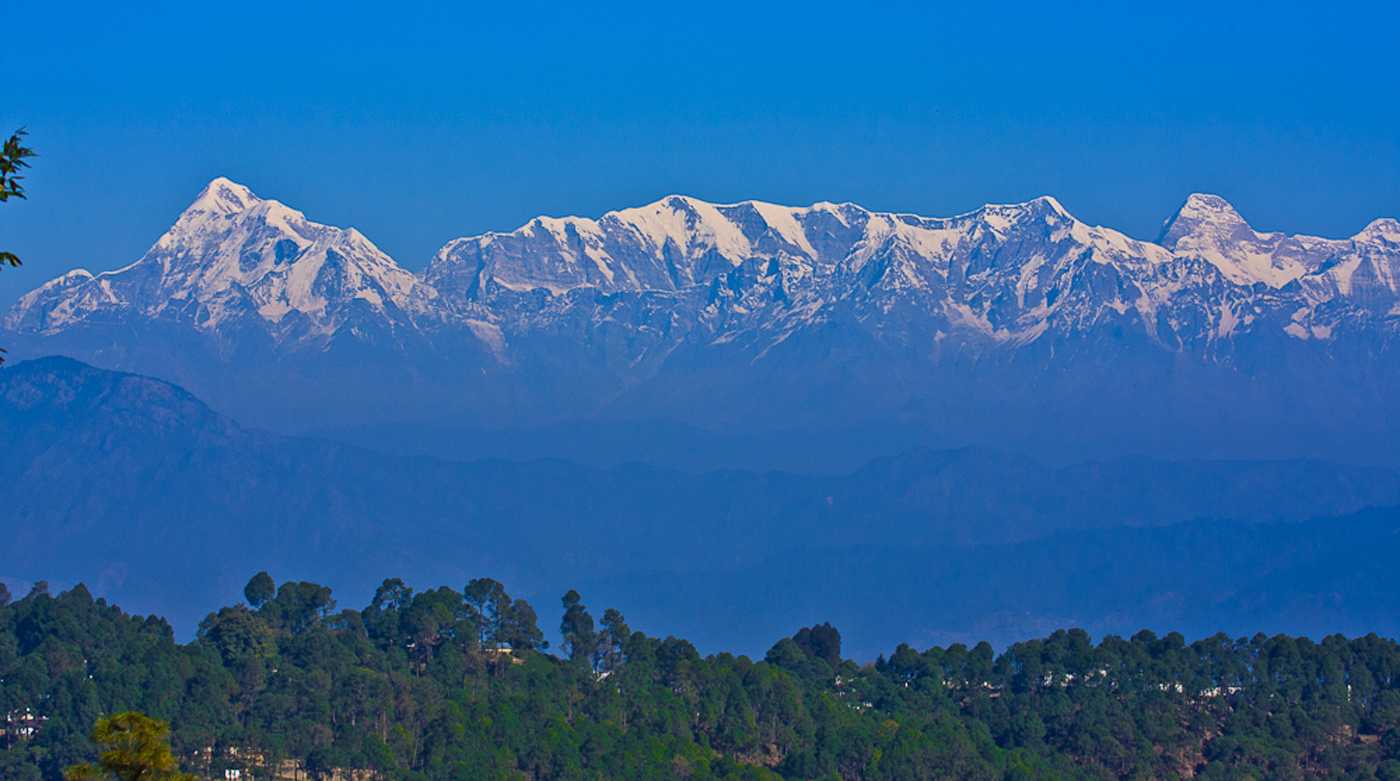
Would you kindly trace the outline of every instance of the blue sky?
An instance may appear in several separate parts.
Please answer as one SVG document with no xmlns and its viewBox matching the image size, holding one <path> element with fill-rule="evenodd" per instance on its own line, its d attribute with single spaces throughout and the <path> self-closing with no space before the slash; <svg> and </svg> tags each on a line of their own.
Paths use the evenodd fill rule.
<svg viewBox="0 0 1400 781">
<path fill-rule="evenodd" d="M 1389 3 L 1021 3 L 585 4 L 185 3 L 31 3 L 7 6 L 6 83 L 0 105 L 0 132 L 27 125 L 38 157 L 27 181 L 30 200 L 0 205 L 0 246 L 25 258 L 25 268 L 0 271 L 0 306 L 68 268 L 110 269 L 132 262 L 152 244 L 208 180 L 222 174 L 305 212 L 312 220 L 358 228 L 407 268 L 419 269 L 452 237 L 515 228 L 536 214 L 595 216 L 677 192 L 724 203 L 753 198 L 791 204 L 847 200 L 877 209 L 945 215 L 1052 193 L 1078 218 L 1150 239 L 1190 192 L 1225 195 L 1259 229 L 1346 237 L 1378 216 L 1400 216 L 1399 4 Z"/>
</svg>

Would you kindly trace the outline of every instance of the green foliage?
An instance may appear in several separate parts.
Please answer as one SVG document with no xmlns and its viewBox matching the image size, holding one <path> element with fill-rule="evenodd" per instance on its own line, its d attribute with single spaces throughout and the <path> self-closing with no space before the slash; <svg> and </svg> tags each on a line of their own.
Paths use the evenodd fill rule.
<svg viewBox="0 0 1400 781">
<path fill-rule="evenodd" d="M 33 150 L 23 145 L 23 137 L 29 133 L 22 127 L 6 140 L 0 152 L 0 202 L 8 201 L 9 197 L 25 198 L 22 187 L 18 182 L 25 177 L 18 175 L 19 169 L 29 167 L 26 158 L 38 156 Z"/>
<path fill-rule="evenodd" d="M 840 661 L 841 639 L 839 631 L 826 622 L 821 625 L 801 629 L 794 635 L 793 640 L 809 659 L 819 658 L 826 661 L 828 665 L 834 668 Z"/>
<path fill-rule="evenodd" d="M 337 603 L 331 596 L 331 588 L 304 581 L 297 583 L 288 582 L 281 585 L 274 598 L 262 604 L 257 611 L 273 631 L 289 634 L 301 633 L 321 624 L 334 612 Z"/>
<path fill-rule="evenodd" d="M 1306 779 L 1400 780 L 1400 646 L 1381 638 L 1212 637 L 1189 644 L 1178 634 L 1104 638 L 1095 645 L 1083 630 L 1062 631 L 997 653 L 987 644 L 918 650 L 905 645 L 864 668 L 839 657 L 839 632 L 824 623 L 778 641 L 763 662 L 725 653 L 703 657 L 688 641 L 633 632 L 620 612 L 609 608 L 596 627 L 576 591 L 562 599 L 563 659 L 545 654 L 534 610 L 490 579 L 418 592 L 390 578 L 364 610 L 336 610 L 329 589 L 313 583 L 264 584 L 261 607 L 227 606 L 207 616 L 194 643 L 178 646 L 161 620 L 130 616 L 76 587 L 55 597 L 41 589 L 0 608 L 0 711 L 46 717 L 37 734 L 0 743 L 0 778 L 57 781 L 71 764 L 94 761 L 100 749 L 83 729 L 103 714 L 141 711 L 169 722 L 172 756 L 208 778 L 236 768 L 252 779 L 301 776 L 415 779 L 907 779 Z"/>
<path fill-rule="evenodd" d="M 568 658 L 578 664 L 592 666 L 597 665 L 600 648 L 599 637 L 594 628 L 594 620 L 581 602 L 581 597 L 577 591 L 571 589 L 561 598 L 564 609 L 560 630 L 564 640 L 563 650 Z"/>
<path fill-rule="evenodd" d="M 204 619 L 199 626 L 198 641 L 218 651 L 226 667 L 234 668 L 249 662 L 268 659 L 275 655 L 276 649 L 275 636 L 266 621 L 244 606 L 222 607 L 217 614 L 212 614 Z"/>
<path fill-rule="evenodd" d="M 244 594 L 249 606 L 256 610 L 276 595 L 276 584 L 266 571 L 261 571 L 254 576 L 245 587 Z"/>
<path fill-rule="evenodd" d="M 605 672 L 616 669 L 625 659 L 625 647 L 632 634 L 622 614 L 614 608 L 607 608 L 604 613 L 602 621 L 603 632 L 598 636 L 598 668 Z"/>
<path fill-rule="evenodd" d="M 164 722 L 149 718 L 140 713 L 129 711 L 97 719 L 92 739 L 105 749 L 99 755 L 97 764 L 83 763 L 72 766 L 65 774 L 66 781 L 95 781 L 111 774 L 123 781 L 198 781 L 194 775 L 180 772 L 169 745 L 170 727 Z"/>
<path fill-rule="evenodd" d="M 23 138 L 28 132 L 22 128 L 6 140 L 0 152 L 0 202 L 7 202 L 11 196 L 21 199 L 26 198 L 20 182 L 24 177 L 17 173 L 23 168 L 28 168 L 27 158 L 38 156 L 33 150 L 23 145 Z M 13 267 L 21 265 L 19 258 L 10 252 L 0 251 L 0 267 L 7 264 Z"/>
</svg>

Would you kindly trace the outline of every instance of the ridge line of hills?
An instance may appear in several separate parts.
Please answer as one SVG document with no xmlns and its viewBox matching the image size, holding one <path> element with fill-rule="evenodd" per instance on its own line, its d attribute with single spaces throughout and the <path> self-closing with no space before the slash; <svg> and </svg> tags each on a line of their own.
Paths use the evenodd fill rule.
<svg viewBox="0 0 1400 781">
<path fill-rule="evenodd" d="M 9 581 L 81 582 L 135 609 L 165 613 L 186 633 L 200 617 L 194 605 L 227 599 L 253 570 L 325 583 L 358 599 L 390 572 L 414 572 L 424 586 L 491 575 L 529 596 L 581 586 L 664 630 L 703 645 L 747 649 L 786 623 L 838 618 L 855 650 L 977 634 L 1006 643 L 1068 618 L 1100 631 L 1128 632 L 1163 623 L 1208 633 L 1227 627 L 1303 632 L 1365 626 L 1393 632 L 1395 590 L 1387 587 L 1398 516 L 1386 508 L 1400 503 L 1400 475 L 1390 470 L 1303 460 L 1267 462 L 1166 462 L 1136 457 L 1053 469 L 1023 456 L 982 449 L 912 450 L 841 475 L 730 471 L 690 474 L 635 463 L 600 469 L 559 460 L 454 462 L 379 454 L 328 441 L 296 438 L 244 429 L 169 383 L 50 357 L 0 369 L 0 523 L 0 576 Z M 873 592 L 906 595 L 874 611 L 862 596 Z"/>
</svg>

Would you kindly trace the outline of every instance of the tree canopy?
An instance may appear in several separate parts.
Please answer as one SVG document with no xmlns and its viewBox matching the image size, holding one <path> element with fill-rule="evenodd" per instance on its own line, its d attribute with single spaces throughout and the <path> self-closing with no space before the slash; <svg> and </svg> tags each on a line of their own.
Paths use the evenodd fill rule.
<svg viewBox="0 0 1400 781">
<path fill-rule="evenodd" d="M 160 618 L 129 615 L 77 586 L 55 596 L 40 588 L 0 608 L 0 714 L 19 726 L 0 735 L 0 779 L 59 781 L 73 764 L 99 765 L 112 744 L 88 727 L 105 714 L 143 713 L 169 725 L 169 754 L 183 767 L 210 778 L 238 769 L 243 778 L 500 779 L 1007 779 L 1139 779 L 1400 781 L 1400 645 L 1383 638 L 1212 637 L 1190 642 L 1177 633 L 1091 639 L 1083 630 L 1064 630 L 996 652 L 988 643 L 919 649 L 904 645 L 865 666 L 840 657 L 840 632 L 825 622 L 780 639 L 761 661 L 728 653 L 703 655 L 685 639 L 648 637 L 610 607 L 595 624 L 576 590 L 562 596 L 560 657 L 546 653 L 534 609 L 484 577 L 456 587 L 415 590 L 399 579 L 386 580 L 364 609 L 338 609 L 328 587 L 295 581 L 249 593 L 274 594 L 259 605 L 227 605 L 208 614 L 193 642 L 180 645 Z"/>
</svg>

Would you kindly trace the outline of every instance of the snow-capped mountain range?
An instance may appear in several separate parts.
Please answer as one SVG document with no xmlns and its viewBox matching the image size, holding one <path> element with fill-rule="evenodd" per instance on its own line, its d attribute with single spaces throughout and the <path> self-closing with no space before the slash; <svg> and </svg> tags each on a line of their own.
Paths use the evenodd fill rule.
<svg viewBox="0 0 1400 781">
<path fill-rule="evenodd" d="M 606 310 L 616 296 L 662 299 L 645 307 L 673 309 L 666 322 L 629 324 L 636 332 L 665 329 L 657 344 L 682 342 L 698 326 L 710 342 L 742 340 L 766 346 L 799 329 L 848 312 L 873 333 L 899 340 L 908 336 L 892 327 L 911 317 L 931 327 L 936 340 L 1020 346 L 1052 334 L 1066 336 L 1127 315 L 1149 340 L 1170 351 L 1262 328 L 1280 330 L 1297 339 L 1329 339 L 1348 321 L 1389 330 L 1400 311 L 1400 222 L 1381 218 L 1346 240 L 1256 233 L 1221 197 L 1193 194 L 1153 244 L 1075 220 L 1051 197 L 944 218 L 870 212 L 855 205 L 822 203 L 800 209 L 756 202 L 717 206 L 680 195 L 593 219 L 541 217 L 514 231 L 457 239 L 444 246 L 421 276 L 405 271 L 358 232 L 310 223 L 301 213 L 222 178 L 213 181 L 145 256 L 128 267 L 95 275 L 79 268 L 24 296 L 3 321 L 10 331 L 45 335 L 120 318 L 171 319 L 210 334 L 256 322 L 275 342 L 316 349 L 342 329 L 364 328 L 366 321 L 424 333 L 466 328 L 504 358 L 514 336 L 549 326 L 572 309 Z"/>
<path fill-rule="evenodd" d="M 318 225 L 289 207 L 222 178 L 211 183 L 146 255 L 128 267 L 96 275 L 77 269 L 25 295 L 2 322 L 19 355 L 61 351 L 109 368 L 144 371 L 220 393 L 207 378 L 232 366 L 258 365 L 264 379 L 295 365 L 297 376 L 369 349 L 442 397 L 472 396 L 519 422 L 552 410 L 564 417 L 592 415 L 619 402 L 667 418 L 666 400 L 638 388 L 683 368 L 692 386 L 726 386 L 731 396 L 747 397 L 764 366 L 789 374 L 800 395 L 829 385 L 833 370 L 863 386 L 915 382 L 932 368 L 1028 365 L 1040 370 L 1086 363 L 1112 364 L 1126 352 L 1256 376 L 1263 360 L 1308 345 L 1301 355 L 1388 355 L 1400 320 L 1400 222 L 1378 219 L 1348 240 L 1257 233 L 1219 196 L 1193 194 L 1153 244 L 1078 221 L 1050 197 L 943 218 L 873 212 L 848 203 L 793 208 L 752 201 L 721 206 L 678 195 L 594 219 L 541 217 L 514 231 L 453 240 L 417 275 L 404 270 L 355 230 Z M 886 400 L 907 413 L 918 388 L 905 388 Z M 730 366 L 750 379 L 714 381 L 718 365 Z"/>
</svg>

